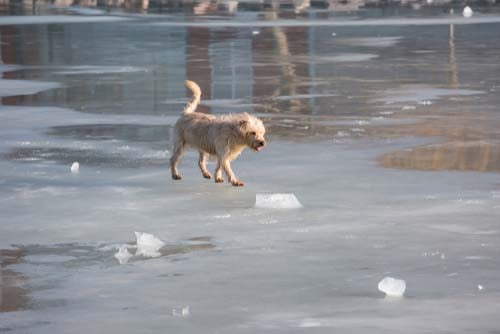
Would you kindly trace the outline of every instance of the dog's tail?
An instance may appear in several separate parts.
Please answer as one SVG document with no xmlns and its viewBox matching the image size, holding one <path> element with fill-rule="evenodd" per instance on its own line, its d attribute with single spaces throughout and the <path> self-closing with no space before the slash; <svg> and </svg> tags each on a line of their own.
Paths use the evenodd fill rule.
<svg viewBox="0 0 500 334">
<path fill-rule="evenodd" d="M 187 103 L 184 109 L 183 113 L 185 114 L 190 113 L 195 111 L 199 103 L 200 103 L 201 91 L 200 87 L 194 82 L 186 79 L 185 83 L 185 87 L 191 91 L 192 95 L 191 101 Z"/>
</svg>

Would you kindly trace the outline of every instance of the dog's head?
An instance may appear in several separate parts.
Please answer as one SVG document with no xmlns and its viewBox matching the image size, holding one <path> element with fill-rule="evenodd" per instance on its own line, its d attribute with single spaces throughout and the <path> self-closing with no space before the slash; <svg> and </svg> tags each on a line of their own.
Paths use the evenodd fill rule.
<svg viewBox="0 0 500 334">
<path fill-rule="evenodd" d="M 258 118 L 250 115 L 246 113 L 242 113 L 242 118 L 239 122 L 241 132 L 245 139 L 246 144 L 255 151 L 259 151 L 265 146 L 266 142 L 264 137 L 265 133 L 265 128 L 263 122 Z"/>
</svg>

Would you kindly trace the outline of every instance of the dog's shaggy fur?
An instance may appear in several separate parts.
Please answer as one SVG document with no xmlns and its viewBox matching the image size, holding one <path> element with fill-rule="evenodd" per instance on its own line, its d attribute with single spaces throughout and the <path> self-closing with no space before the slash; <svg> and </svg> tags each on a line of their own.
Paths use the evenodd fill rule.
<svg viewBox="0 0 500 334">
<path fill-rule="evenodd" d="M 170 160 L 172 177 L 175 181 L 181 179 L 177 166 L 187 146 L 199 150 L 199 167 L 204 178 L 210 179 L 211 175 L 206 166 L 206 162 L 209 156 L 214 156 L 218 159 L 215 171 L 215 183 L 223 182 L 222 169 L 226 173 L 230 183 L 234 186 L 241 186 L 245 184 L 239 180 L 231 169 L 230 162 L 237 158 L 247 146 L 258 152 L 265 144 L 265 128 L 261 120 L 246 113 L 237 114 L 218 117 L 212 115 L 201 113 L 195 111 L 200 101 L 201 91 L 198 85 L 192 81 L 185 81 L 185 85 L 193 95 L 191 101 L 186 105 L 182 114 L 175 126 L 175 133 L 173 154 Z"/>
</svg>

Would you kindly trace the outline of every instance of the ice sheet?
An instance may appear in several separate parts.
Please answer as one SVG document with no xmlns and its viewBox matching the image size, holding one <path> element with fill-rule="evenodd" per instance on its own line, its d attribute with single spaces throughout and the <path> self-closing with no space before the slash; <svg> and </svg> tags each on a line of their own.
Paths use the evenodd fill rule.
<svg viewBox="0 0 500 334">
<path fill-rule="evenodd" d="M 162 22 L 152 23 L 152 25 L 159 26 L 188 27 L 213 27 L 211 28 L 223 27 L 319 27 L 323 26 L 328 27 L 362 27 L 385 26 L 418 26 L 441 25 L 448 25 L 489 24 L 500 23 L 500 17 L 496 16 L 471 17 L 466 19 L 462 17 L 451 16 L 449 17 L 427 18 L 396 18 L 384 19 L 340 20 L 305 20 L 301 19 L 287 20 L 251 21 L 253 20 L 237 21 L 230 21 L 226 20 L 210 21 L 201 22 L 197 21 L 173 22 Z"/>
<path fill-rule="evenodd" d="M 0 17 L 0 26 L 11 25 L 21 25 L 44 24 L 57 24 L 80 23 L 103 22 L 115 22 L 129 20 L 131 19 L 125 17 L 109 16 L 90 16 L 56 15 L 39 15 L 33 16 L 27 15 L 25 16 L 4 16 Z"/>
<path fill-rule="evenodd" d="M 16 26 L 2 34 L 2 60 L 16 62 L 18 71 L 4 73 L 5 79 L 60 83 L 58 87 L 31 96 L 25 86 L 19 91 L 28 95 L 3 98 L 0 114 L 0 331 L 19 334 L 72 333 L 291 333 L 297 332 L 396 333 L 497 332 L 500 295 L 498 248 L 500 241 L 500 199 L 497 172 L 430 170 L 383 168 L 377 158 L 393 152 L 415 152 L 411 157 L 437 168 L 450 156 L 482 166 L 497 165 L 495 142 L 498 136 L 499 23 L 450 27 L 440 5 L 426 6 L 406 22 L 423 25 L 407 26 L 362 25 L 381 13 L 380 8 L 356 11 L 356 20 L 334 12 L 328 21 L 317 18 L 328 14 L 313 8 L 295 21 L 268 21 L 269 27 L 246 27 L 280 9 L 268 7 L 257 13 L 246 9 L 227 15 L 208 15 L 217 22 L 205 24 L 208 16 L 196 17 L 168 5 L 148 11 L 174 10 L 168 16 L 128 13 L 141 19 L 130 23 L 59 24 L 35 27 Z M 203 111 L 218 114 L 243 105 L 266 122 L 268 146 L 258 154 L 247 150 L 231 165 L 246 187 L 238 188 L 205 180 L 199 173 L 197 151 L 187 151 L 180 165 L 183 181 L 171 181 L 168 163 L 172 127 L 189 96 L 182 83 L 185 78 L 195 78 L 203 88 Z M 169 242 L 154 251 L 157 257 L 133 256 L 122 266 L 114 254 L 123 259 L 136 252 L 133 231 L 143 231 Z M 292 194 L 305 205 L 300 209 L 256 209 L 256 194 Z M 409 286 L 405 298 L 384 298 L 376 285 L 386 276 L 404 278 Z M 368 61 L 333 62 L 339 54 L 378 56 Z M 402 93 L 414 100 L 390 103 L 383 99 Z M 82 172 L 73 176 L 68 169 L 75 160 L 81 163 Z M 153 25 L 183 19 L 184 27 Z M 479 8 L 471 19 L 453 18 L 471 22 L 482 17 Z M 290 17 L 295 12 L 288 7 L 277 17 Z M 321 24 L 344 24 L 343 19 L 352 23 L 333 29 Z M 409 163 L 405 155 L 397 156 L 401 167 Z M 54 72 L 79 70 L 83 73 L 59 75 Z M 393 43 L 390 37 L 402 37 L 391 47 L 376 46 Z M 343 39 L 362 39 L 354 43 L 338 43 Z M 236 22 L 243 27 L 219 28 Z M 192 22 L 202 27 L 186 28 Z M 216 164 L 208 162 L 211 173 Z M 430 149 L 419 155 L 422 146 Z M 382 18 L 379 23 L 396 21 Z"/>
<path fill-rule="evenodd" d="M 68 67 L 66 69 L 54 72 L 55 74 L 62 75 L 67 75 L 98 74 L 102 74 L 123 73 L 146 72 L 149 70 L 146 68 L 135 67 L 129 66 L 125 66 L 121 67 L 117 66 L 74 66 Z"/>
<path fill-rule="evenodd" d="M 19 95 L 28 95 L 35 94 L 40 92 L 57 88 L 62 86 L 61 84 L 56 82 L 50 82 L 34 81 L 26 80 L 0 79 L 0 97 L 14 96 Z M 7 70 L 14 70 L 16 67 L 8 67 Z"/>
</svg>

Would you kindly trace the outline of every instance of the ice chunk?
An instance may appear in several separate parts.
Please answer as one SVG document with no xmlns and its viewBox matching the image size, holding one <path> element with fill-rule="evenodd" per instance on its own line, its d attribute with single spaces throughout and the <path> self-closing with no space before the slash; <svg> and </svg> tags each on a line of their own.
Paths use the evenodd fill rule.
<svg viewBox="0 0 500 334">
<path fill-rule="evenodd" d="M 118 251 L 118 252 L 114 254 L 114 257 L 118 260 L 120 264 L 126 264 L 128 261 L 133 255 L 128 252 L 128 250 L 127 246 L 121 246 Z"/>
<path fill-rule="evenodd" d="M 466 6 L 463 10 L 463 16 L 467 18 L 470 18 L 473 14 L 473 10 L 468 6 Z"/>
<path fill-rule="evenodd" d="M 77 162 L 73 162 L 73 164 L 71 166 L 71 173 L 79 173 L 79 163 Z"/>
<path fill-rule="evenodd" d="M 157 257 L 161 256 L 159 249 L 165 245 L 165 242 L 164 242 L 152 234 L 140 232 L 134 232 L 137 240 L 137 250 L 136 255 L 142 255 L 146 257 Z"/>
<path fill-rule="evenodd" d="M 386 296 L 395 297 L 401 297 L 404 295 L 406 288 L 406 282 L 403 280 L 398 279 L 390 277 L 385 277 L 385 278 L 381 280 L 378 284 L 378 289 L 386 294 Z"/>
<path fill-rule="evenodd" d="M 253 30 L 252 33 L 254 35 L 259 35 L 260 33 L 260 31 L 258 30 Z"/>
<path fill-rule="evenodd" d="M 480 290 L 480 291 L 484 289 L 485 288 L 481 285 L 478 285 L 478 290 Z"/>
<path fill-rule="evenodd" d="M 256 194 L 256 201 L 255 206 L 256 208 L 275 209 L 290 209 L 301 208 L 302 204 L 298 200 L 294 194 L 290 193 L 291 194 L 283 193 L 277 193 L 273 194 Z"/>
<path fill-rule="evenodd" d="M 183 306 L 181 310 L 175 309 L 172 310 L 172 314 L 173 316 L 182 317 L 188 317 L 190 314 L 190 307 L 188 306 L 184 307 Z"/>
</svg>

